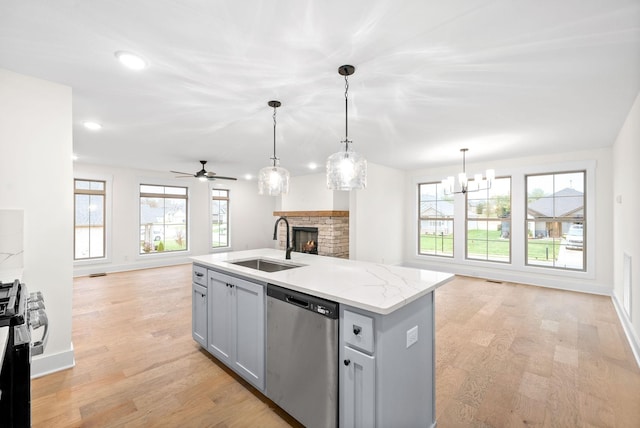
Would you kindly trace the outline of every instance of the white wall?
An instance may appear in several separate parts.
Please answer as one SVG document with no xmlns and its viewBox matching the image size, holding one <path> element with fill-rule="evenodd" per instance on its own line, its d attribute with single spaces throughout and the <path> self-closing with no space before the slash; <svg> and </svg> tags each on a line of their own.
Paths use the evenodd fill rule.
<svg viewBox="0 0 640 428">
<path fill-rule="evenodd" d="M 403 262 L 404 226 L 403 222 L 407 208 L 402 190 L 405 185 L 405 172 L 368 162 L 367 175 L 367 189 L 351 191 L 350 206 L 350 259 L 389 264 L 399 264 Z"/>
<path fill-rule="evenodd" d="M 99 272 L 112 272 L 176 264 L 189 262 L 189 256 L 200 255 L 215 251 L 239 250 L 272 247 L 273 214 L 276 198 L 258 195 L 256 181 L 216 181 L 210 185 L 230 190 L 230 230 L 231 248 L 210 250 L 210 229 L 209 182 L 203 183 L 195 179 L 176 179 L 173 174 L 147 170 L 140 170 L 88 164 L 75 162 L 73 174 L 75 178 L 103 179 L 112 185 L 108 187 L 107 203 L 111 208 L 111 212 L 107 214 L 107 229 L 110 233 L 107 238 L 107 258 L 103 261 L 85 261 L 75 262 L 74 274 L 78 276 Z M 139 255 L 139 183 L 188 186 L 189 190 L 189 252 Z"/>
<path fill-rule="evenodd" d="M 614 301 L 628 334 L 632 339 L 636 358 L 640 361 L 640 254 L 640 221 L 638 217 L 640 210 L 640 198 L 637 187 L 640 182 L 640 169 L 638 165 L 640 158 L 640 95 L 639 93 L 613 147 L 613 192 L 607 196 L 606 202 L 613 205 L 613 237 L 614 241 L 613 256 L 613 267 Z M 631 257 L 631 317 L 629 318 L 624 310 L 623 285 L 623 258 L 625 253 Z"/>
<path fill-rule="evenodd" d="M 29 77 L 0 69 L 0 157 L 3 161 L 0 171 L 0 209 L 24 209 L 24 268 L 23 279 L 30 291 L 42 291 L 45 298 L 50 327 L 49 341 L 44 355 L 33 358 L 32 372 L 34 376 L 74 365 L 73 349 L 71 340 L 72 278 L 72 235 L 73 213 L 72 178 L 72 90 L 68 87 Z"/>
<path fill-rule="evenodd" d="M 611 199 L 612 185 L 612 149 L 602 149 L 497 161 L 490 164 L 468 164 L 466 169 L 472 173 L 495 167 L 497 176 L 505 175 L 512 176 L 512 264 L 504 264 L 466 260 L 462 251 L 458 251 L 454 259 L 439 257 L 417 256 L 417 183 L 439 181 L 444 177 L 459 172 L 460 165 L 413 171 L 407 174 L 405 202 L 408 208 L 405 216 L 407 227 L 405 238 L 405 265 L 452 272 L 465 275 L 609 295 L 612 289 L 613 267 L 612 261 L 613 243 L 612 234 L 613 212 Z M 587 255 L 587 272 L 576 272 L 546 269 L 526 266 L 524 261 L 525 233 L 524 227 L 525 205 L 524 174 L 577 169 L 587 168 L 587 193 L 593 197 L 592 203 L 587 203 L 586 211 L 587 219 L 593 226 L 587 229 L 587 241 L 592 244 Z M 465 230 L 463 218 L 458 218 L 454 226 L 455 230 Z M 456 209 L 464 210 L 464 203 L 456 205 Z M 457 247 L 464 248 L 463 239 Z"/>
<path fill-rule="evenodd" d="M 291 177 L 289 194 L 281 196 L 281 204 L 279 210 L 287 211 L 349 210 L 349 192 L 341 191 L 333 191 L 328 189 L 326 183 L 326 173 L 322 173 Z"/>
</svg>

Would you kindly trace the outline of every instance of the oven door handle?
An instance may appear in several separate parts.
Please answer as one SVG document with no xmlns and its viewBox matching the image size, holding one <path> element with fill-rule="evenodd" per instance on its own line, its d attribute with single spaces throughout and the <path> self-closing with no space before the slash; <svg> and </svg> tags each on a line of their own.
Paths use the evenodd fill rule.
<svg viewBox="0 0 640 428">
<path fill-rule="evenodd" d="M 35 330 L 41 327 L 44 327 L 44 331 L 43 335 L 41 339 L 32 343 L 31 348 L 31 355 L 34 356 L 43 354 L 48 341 L 49 327 L 48 318 L 44 310 L 40 309 L 41 310 L 37 310 L 37 327 L 32 324 L 32 328 Z"/>
</svg>

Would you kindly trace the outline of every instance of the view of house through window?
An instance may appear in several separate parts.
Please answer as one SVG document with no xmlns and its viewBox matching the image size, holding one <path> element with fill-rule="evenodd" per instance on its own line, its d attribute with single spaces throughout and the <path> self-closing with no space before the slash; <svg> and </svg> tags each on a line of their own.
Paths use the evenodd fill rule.
<svg viewBox="0 0 640 428">
<path fill-rule="evenodd" d="M 526 176 L 527 207 L 527 251 L 526 260 L 528 265 L 542 266 L 562 269 L 585 270 L 586 251 L 585 190 L 586 172 L 582 171 L 532 175 Z"/>
<path fill-rule="evenodd" d="M 187 187 L 165 186 L 140 184 L 140 254 L 176 251 L 182 251 L 187 249 L 187 213 L 188 191 Z"/>
<path fill-rule="evenodd" d="M 419 248 L 419 254 L 453 257 L 454 219 L 454 204 L 453 195 L 445 196 L 443 187 L 441 183 L 424 183 L 418 185 L 419 193 Z"/>
<path fill-rule="evenodd" d="M 105 199 L 106 195 L 105 188 L 105 181 L 74 179 L 74 209 L 75 213 L 74 222 L 74 260 L 82 260 L 100 258 L 105 258 Z"/>
<path fill-rule="evenodd" d="M 229 190 L 212 189 L 211 193 L 212 199 L 211 204 L 212 226 L 212 248 L 229 247 L 229 230 L 228 226 L 229 220 Z"/>
<path fill-rule="evenodd" d="M 510 262 L 511 258 L 510 252 L 511 234 L 511 179 L 507 177 L 493 179 L 492 188 L 466 193 L 466 227 L 467 231 L 466 248 L 466 258 L 471 259 L 504 262 Z"/>
</svg>

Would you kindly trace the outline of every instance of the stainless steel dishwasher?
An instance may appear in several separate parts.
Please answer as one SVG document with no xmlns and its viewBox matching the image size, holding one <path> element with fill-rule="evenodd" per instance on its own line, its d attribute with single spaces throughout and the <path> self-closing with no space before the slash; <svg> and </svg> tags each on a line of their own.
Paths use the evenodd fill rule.
<svg viewBox="0 0 640 428">
<path fill-rule="evenodd" d="M 338 303 L 269 284 L 267 288 L 267 355 L 266 396 L 308 428 L 319 427 L 336 427 L 338 423 L 338 348 L 339 332 Z"/>
</svg>

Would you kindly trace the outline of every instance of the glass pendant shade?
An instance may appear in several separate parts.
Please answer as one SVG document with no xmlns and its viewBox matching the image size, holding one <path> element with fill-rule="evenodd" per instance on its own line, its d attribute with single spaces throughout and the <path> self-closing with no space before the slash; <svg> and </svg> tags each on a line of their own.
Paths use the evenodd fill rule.
<svg viewBox="0 0 640 428">
<path fill-rule="evenodd" d="M 360 190 L 365 189 L 367 184 L 367 162 L 364 157 L 349 148 L 348 150 L 335 153 L 328 157 L 326 165 L 327 175 L 327 187 L 332 190 L 342 190 L 346 191 L 355 189 Z"/>
<path fill-rule="evenodd" d="M 263 168 L 259 171 L 258 182 L 258 193 L 261 195 L 277 196 L 283 194 L 287 194 L 289 190 L 289 183 L 290 173 L 284 168 L 277 166 L 268 166 Z"/>
</svg>

